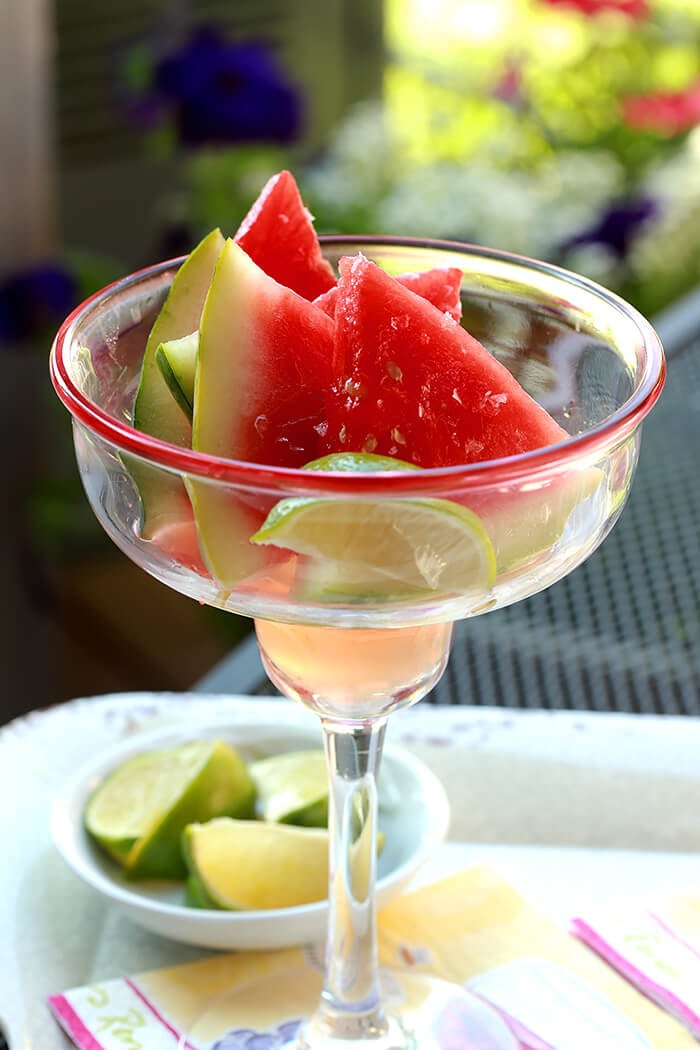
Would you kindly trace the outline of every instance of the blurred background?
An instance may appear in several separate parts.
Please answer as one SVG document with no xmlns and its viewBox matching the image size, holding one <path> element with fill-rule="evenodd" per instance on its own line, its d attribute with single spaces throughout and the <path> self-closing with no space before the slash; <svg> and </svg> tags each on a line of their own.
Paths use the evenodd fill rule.
<svg viewBox="0 0 700 1050">
<path fill-rule="evenodd" d="M 63 317 L 86 295 L 138 266 L 186 252 L 214 225 L 232 234 L 267 177 L 284 166 L 294 171 L 319 232 L 384 232 L 467 240 L 555 261 L 616 289 L 652 318 L 700 283 L 700 0 L 225 0 L 25 0 L 0 6 L 0 126 L 3 194 L 0 200 L 0 349 L 4 362 L 1 456 L 5 486 L 0 537 L 7 610 L 0 644 L 5 673 L 0 720 L 67 698 L 128 689 L 186 689 L 230 650 L 248 629 L 247 621 L 198 606 L 152 580 L 117 551 L 93 519 L 78 483 L 68 417 L 51 390 L 46 364 L 50 342 Z"/>
</svg>

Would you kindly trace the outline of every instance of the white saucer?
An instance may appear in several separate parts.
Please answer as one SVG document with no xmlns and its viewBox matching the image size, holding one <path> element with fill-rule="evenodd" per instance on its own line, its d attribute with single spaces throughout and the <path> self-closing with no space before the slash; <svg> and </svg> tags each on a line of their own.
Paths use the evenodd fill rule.
<svg viewBox="0 0 700 1050">
<path fill-rule="evenodd" d="M 247 760 L 284 751 L 321 745 L 320 730 L 305 726 L 280 725 L 270 721 L 268 712 L 257 721 L 253 710 L 247 721 L 211 721 L 138 734 L 99 754 L 80 767 L 55 797 L 51 811 L 52 841 L 68 865 L 82 879 L 125 912 L 135 922 L 156 933 L 181 942 L 214 949 L 279 948 L 314 941 L 324 934 L 327 912 L 326 901 L 287 909 L 232 912 L 196 909 L 185 905 L 181 886 L 125 880 L 116 864 L 98 850 L 83 828 L 84 804 L 99 781 L 123 759 L 140 751 L 174 745 L 186 739 L 215 737 L 230 741 Z M 397 894 L 425 861 L 430 858 L 446 835 L 449 821 L 449 804 L 442 784 L 424 764 L 402 748 L 386 747 L 382 761 L 379 792 L 379 829 L 385 833 L 385 844 L 378 862 L 377 900 L 380 907 Z"/>
</svg>

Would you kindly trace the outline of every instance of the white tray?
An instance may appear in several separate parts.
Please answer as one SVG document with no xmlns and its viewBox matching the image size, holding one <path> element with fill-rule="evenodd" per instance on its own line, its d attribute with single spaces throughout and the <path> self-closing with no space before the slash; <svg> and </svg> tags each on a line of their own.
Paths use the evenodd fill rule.
<svg viewBox="0 0 700 1050">
<path fill-rule="evenodd" d="M 431 707 L 426 704 L 393 717 L 389 731 L 391 741 L 412 747 L 444 781 L 453 809 L 452 842 L 421 872 L 421 881 L 473 863 L 487 860 L 543 910 L 561 922 L 606 894 L 652 892 L 700 883 L 700 764 L 700 721 L 693 719 Z M 52 797 L 80 761 L 122 738 L 185 719 L 244 717 L 252 702 L 280 726 L 314 718 L 288 701 L 255 698 L 139 693 L 81 699 L 15 720 L 0 729 L 0 828 L 6 856 L 0 870 L 0 1022 L 8 1032 L 11 1050 L 65 1050 L 67 1043 L 45 1007 L 45 996 L 74 986 L 196 958 L 203 952 L 165 940 L 134 925 L 73 875 L 50 844 L 48 816 Z"/>
</svg>

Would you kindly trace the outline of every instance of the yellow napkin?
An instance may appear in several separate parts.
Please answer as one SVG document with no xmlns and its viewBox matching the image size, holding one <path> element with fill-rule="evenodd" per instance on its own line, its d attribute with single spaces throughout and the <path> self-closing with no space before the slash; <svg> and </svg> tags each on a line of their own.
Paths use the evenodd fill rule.
<svg viewBox="0 0 700 1050">
<path fill-rule="evenodd" d="M 404 1008 L 410 1009 L 411 973 L 424 972 L 470 986 L 498 1007 L 530 1046 L 567 1050 L 575 1045 L 605 1050 L 697 1050 L 697 1044 L 685 1027 L 631 985 L 587 947 L 539 913 L 490 868 L 479 865 L 397 898 L 381 910 L 379 921 L 381 963 L 395 972 Z M 218 955 L 193 963 L 75 989 L 51 997 L 48 1005 L 80 1050 L 173 1049 L 174 1037 L 186 1032 L 190 1049 L 199 1050 L 220 1044 L 221 1050 L 243 1050 L 267 1034 L 270 1048 L 314 1008 L 321 985 L 321 949 L 312 947 L 277 951 Z M 592 1034 L 588 1043 L 583 1037 L 589 1026 Z"/>
</svg>

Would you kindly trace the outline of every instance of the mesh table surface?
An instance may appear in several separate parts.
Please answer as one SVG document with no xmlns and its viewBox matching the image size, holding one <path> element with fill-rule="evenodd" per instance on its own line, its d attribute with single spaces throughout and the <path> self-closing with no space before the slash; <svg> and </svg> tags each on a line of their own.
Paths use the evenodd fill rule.
<svg viewBox="0 0 700 1050">
<path fill-rule="evenodd" d="M 449 666 L 426 702 L 452 704 L 700 715 L 700 470 L 700 318 L 693 333 L 666 345 L 669 376 L 661 398 L 643 426 L 641 456 L 628 502 L 611 534 L 581 567 L 547 590 L 507 608 L 457 624 Z M 268 694 L 275 691 L 266 678 L 252 636 L 236 652 L 199 683 L 200 690 Z"/>
<path fill-rule="evenodd" d="M 700 714 L 700 477 L 697 461 L 700 450 L 700 341 L 699 337 L 669 357 L 667 385 L 658 404 L 643 426 L 640 460 L 626 507 L 611 534 L 583 565 L 549 589 L 508 608 L 458 625 L 449 668 L 430 698 L 439 703 L 474 703 L 508 706 L 628 711 L 646 713 Z"/>
</svg>

